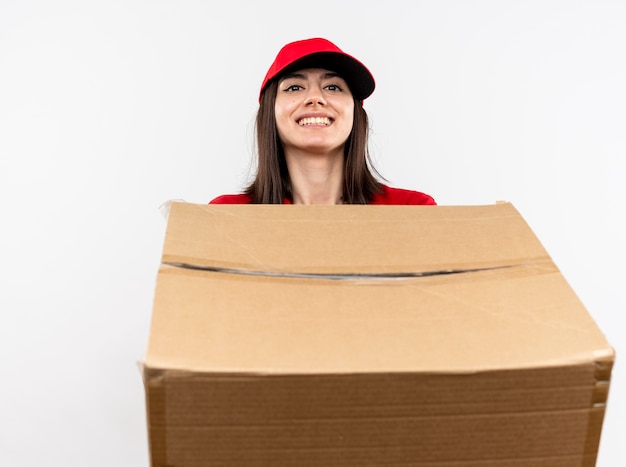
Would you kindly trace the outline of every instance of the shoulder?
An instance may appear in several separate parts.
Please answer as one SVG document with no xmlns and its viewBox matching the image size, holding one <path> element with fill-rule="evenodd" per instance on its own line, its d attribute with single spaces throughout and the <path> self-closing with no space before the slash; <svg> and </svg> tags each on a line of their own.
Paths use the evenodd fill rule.
<svg viewBox="0 0 626 467">
<path fill-rule="evenodd" d="M 430 195 L 416 191 L 390 187 L 382 184 L 382 192 L 375 195 L 371 203 L 369 204 L 392 205 L 436 205 L 435 200 Z"/>
<path fill-rule="evenodd" d="M 211 200 L 209 204 L 250 204 L 252 200 L 251 196 L 244 194 L 228 194 L 224 195 L 221 195 Z"/>
</svg>

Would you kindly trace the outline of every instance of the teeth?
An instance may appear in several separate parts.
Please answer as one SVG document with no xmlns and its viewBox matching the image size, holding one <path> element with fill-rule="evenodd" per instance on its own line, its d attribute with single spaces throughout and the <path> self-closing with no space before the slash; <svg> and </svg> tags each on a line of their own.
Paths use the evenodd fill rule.
<svg viewBox="0 0 626 467">
<path fill-rule="evenodd" d="M 304 118 L 300 120 L 299 120 L 298 124 L 301 126 L 312 125 L 330 125 L 330 119 L 326 117 L 313 117 L 309 118 Z"/>
</svg>

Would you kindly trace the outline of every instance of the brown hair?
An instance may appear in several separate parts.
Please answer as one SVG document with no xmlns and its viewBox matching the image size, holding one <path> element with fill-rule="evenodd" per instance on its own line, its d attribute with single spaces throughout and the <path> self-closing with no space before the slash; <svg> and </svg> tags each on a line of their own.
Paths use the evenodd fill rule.
<svg viewBox="0 0 626 467">
<path fill-rule="evenodd" d="M 276 125 L 274 106 L 279 82 L 275 80 L 267 85 L 260 99 L 260 105 L 256 118 L 257 153 L 258 157 L 256 177 L 244 192 L 252 197 L 252 204 L 282 204 L 285 198 L 292 201 L 292 189 L 284 153 Z M 353 128 L 345 144 L 344 157 L 343 203 L 348 204 L 366 204 L 371 201 L 374 195 L 382 191 L 381 184 L 376 177 L 382 178 L 372 166 L 367 145 L 369 129 L 368 117 L 360 100 L 355 99 Z"/>
</svg>

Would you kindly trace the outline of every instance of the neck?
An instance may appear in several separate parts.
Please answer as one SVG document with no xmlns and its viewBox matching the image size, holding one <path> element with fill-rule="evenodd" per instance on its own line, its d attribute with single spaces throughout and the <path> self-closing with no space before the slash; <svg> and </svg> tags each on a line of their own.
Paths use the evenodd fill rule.
<svg viewBox="0 0 626 467">
<path fill-rule="evenodd" d="M 343 150 L 332 155 L 321 156 L 321 155 L 286 154 L 286 160 L 292 186 L 293 204 L 342 204 L 343 166 Z"/>
</svg>

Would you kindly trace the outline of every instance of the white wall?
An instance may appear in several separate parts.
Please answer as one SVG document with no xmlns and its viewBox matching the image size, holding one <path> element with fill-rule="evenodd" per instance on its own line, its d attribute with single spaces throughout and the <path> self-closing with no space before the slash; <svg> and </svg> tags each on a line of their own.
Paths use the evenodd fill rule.
<svg viewBox="0 0 626 467">
<path fill-rule="evenodd" d="M 498 200 L 512 201 L 531 225 L 618 353 L 598 465 L 604 467 L 625 465 L 626 378 L 620 356 L 626 353 L 625 319 L 626 257 L 624 220 L 626 136 L 626 3 L 618 0 L 454 1 L 359 0 L 321 4 L 280 1 L 56 1 L 0 0 L 0 260 L 0 463 L 9 466 L 148 466 L 143 385 L 136 365 L 146 348 L 153 293 L 165 223 L 157 206 L 173 197 L 203 203 L 222 193 L 238 191 L 245 180 L 252 152 L 252 131 L 259 84 L 280 46 L 291 40 L 324 35 L 364 61 L 376 76 L 378 89 L 366 103 L 373 128 L 372 151 L 381 172 L 394 185 L 429 192 L 442 204 L 488 204 Z"/>
</svg>

